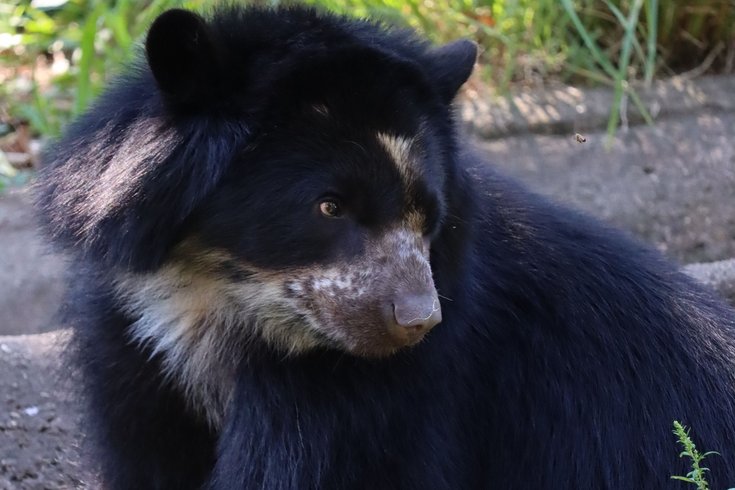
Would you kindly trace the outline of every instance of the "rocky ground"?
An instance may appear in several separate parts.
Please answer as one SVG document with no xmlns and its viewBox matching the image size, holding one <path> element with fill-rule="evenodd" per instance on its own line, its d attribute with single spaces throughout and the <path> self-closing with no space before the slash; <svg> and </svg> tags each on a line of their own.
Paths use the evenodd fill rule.
<svg viewBox="0 0 735 490">
<path fill-rule="evenodd" d="M 618 134 L 608 150 L 605 145 L 604 124 L 611 97 L 607 91 L 582 91 L 567 88 L 527 94 L 491 103 L 480 90 L 469 90 L 460 109 L 480 151 L 505 172 L 524 181 L 535 190 L 578 207 L 634 233 L 682 264 L 699 263 L 687 266 L 687 271 L 735 300 L 735 259 L 735 227 L 735 97 L 735 78 L 710 78 L 693 81 L 677 80 L 660 83 L 643 93 L 644 102 L 658 119 L 653 127 L 639 124 L 641 117 L 631 110 L 627 115 L 628 130 Z M 62 259 L 46 253 L 35 234 L 27 190 L 15 190 L 0 196 L 0 397 L 0 489 L 60 489 L 86 487 L 79 456 L 78 408 L 69 386 L 69 374 L 58 358 L 65 337 L 54 318 L 61 294 Z M 579 142 L 574 133 L 579 133 L 586 142 Z"/>
<path fill-rule="evenodd" d="M 502 100 L 497 106 L 470 104 L 464 106 L 464 116 L 473 118 L 469 130 L 480 137 L 477 145 L 498 166 L 542 193 L 585 210 L 637 235 L 681 263 L 706 262 L 735 257 L 735 125 L 735 77 L 712 77 L 695 82 L 678 80 L 659 83 L 643 94 L 645 103 L 658 118 L 654 127 L 637 124 L 620 131 L 607 150 L 604 129 L 611 96 L 608 91 L 583 92 L 570 88 L 517 96 L 511 105 Z M 630 125 L 640 119 L 633 113 L 628 118 Z M 582 135 L 587 141 L 578 143 L 575 133 Z"/>
<path fill-rule="evenodd" d="M 28 189 L 0 193 L 0 334 L 30 334 L 51 330 L 59 327 L 54 321 L 55 307 L 61 301 L 63 262 L 60 257 L 47 253 L 47 249 L 37 235 Z"/>
<path fill-rule="evenodd" d="M 0 336 L 0 490 L 20 489 L 34 490 L 83 488 L 78 446 L 79 440 L 78 408 L 74 403 L 65 370 L 61 369 L 59 354 L 64 335 L 61 330 L 49 333 L 34 335 Z"/>
</svg>

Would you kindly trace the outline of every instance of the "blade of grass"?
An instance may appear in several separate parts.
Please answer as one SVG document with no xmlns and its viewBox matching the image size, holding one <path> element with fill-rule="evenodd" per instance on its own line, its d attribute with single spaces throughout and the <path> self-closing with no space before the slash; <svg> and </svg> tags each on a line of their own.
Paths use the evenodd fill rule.
<svg viewBox="0 0 735 490">
<path fill-rule="evenodd" d="M 626 26 L 627 20 L 621 10 L 615 6 L 610 0 L 604 0 L 606 4 L 617 20 L 621 26 Z M 646 57 L 640 44 L 636 36 L 634 34 L 633 39 L 633 46 L 642 63 L 645 63 Z"/>
<path fill-rule="evenodd" d="M 616 132 L 620 119 L 620 111 L 622 107 L 622 97 L 627 94 L 634 94 L 627 81 L 627 72 L 634 43 L 639 16 L 643 0 L 635 0 L 627 18 L 623 18 L 621 12 L 615 8 L 610 8 L 621 23 L 624 30 L 624 35 L 617 69 L 613 66 L 612 62 L 601 53 L 597 45 L 577 15 L 570 0 L 562 0 L 562 4 L 586 46 L 595 60 L 614 81 L 614 91 L 613 102 L 607 127 L 608 144 Z M 631 98 L 647 122 L 652 120 L 639 98 L 635 95 Z"/>
<path fill-rule="evenodd" d="M 615 78 L 617 75 L 617 71 L 607 57 L 603 55 L 596 43 L 592 38 L 580 19 L 575 10 L 571 0 L 561 0 L 562 6 L 566 12 L 593 58 L 597 63 L 611 78 Z"/>
<path fill-rule="evenodd" d="M 647 87 L 651 85 L 654 73 L 657 53 L 657 39 L 658 17 L 658 0 L 648 0 L 646 3 L 646 13 L 648 33 L 647 36 L 647 56 L 645 64 L 645 72 L 644 79 Z"/>
<path fill-rule="evenodd" d="M 505 61 L 500 83 L 500 88 L 501 92 L 508 92 L 513 75 L 516 71 L 517 57 L 520 47 L 522 34 L 519 33 L 523 27 L 518 25 L 520 9 L 517 0 L 506 2 L 506 8 L 505 13 L 509 19 L 513 20 L 506 45 Z"/>
<path fill-rule="evenodd" d="M 628 86 L 626 90 L 627 95 L 631 98 L 631 100 L 638 110 L 641 116 L 648 125 L 654 125 L 654 120 L 644 105 L 638 94 L 632 87 Z M 599 73 L 574 67 L 569 69 L 580 75 L 607 86 L 614 87 L 615 81 Z"/>
<path fill-rule="evenodd" d="M 92 97 L 92 82 L 91 78 L 92 68 L 92 64 L 95 57 L 95 37 L 97 30 L 97 22 L 103 11 L 106 6 L 103 2 L 99 2 L 86 20 L 83 29 L 80 45 L 81 55 L 78 67 L 77 84 L 77 88 L 72 115 L 76 116 L 82 113 L 89 103 Z"/>
<path fill-rule="evenodd" d="M 108 12 L 104 17 L 105 24 L 110 28 L 121 51 L 128 52 L 133 41 L 129 31 L 129 23 L 130 4 L 129 0 L 121 0 L 116 3 L 115 8 Z"/>
<path fill-rule="evenodd" d="M 631 87 L 627 87 L 627 95 L 629 95 L 634 104 L 639 111 L 641 116 L 648 125 L 653 125 L 654 121 L 652 117 L 642 102 L 636 91 L 634 91 Z"/>
<path fill-rule="evenodd" d="M 634 2 L 624 27 L 624 37 L 619 62 L 618 71 L 615 77 L 615 84 L 613 106 L 607 127 L 608 139 L 611 140 L 615 133 L 619 122 L 621 102 L 624 94 L 628 86 L 627 77 L 627 71 L 629 64 L 630 56 L 639 15 L 643 0 L 634 0 Z"/>
<path fill-rule="evenodd" d="M 0 149 L 0 177 L 8 178 L 13 177 L 17 174 L 17 170 L 11 165 L 6 156 L 4 152 Z"/>
<path fill-rule="evenodd" d="M 32 91 L 31 89 L 32 100 L 32 104 L 21 106 L 20 111 L 23 116 L 28 119 L 32 127 L 33 127 L 42 134 L 53 135 L 57 134 L 59 128 L 55 127 L 51 121 L 52 107 L 48 100 L 44 97 L 42 97 L 35 78 L 35 70 L 34 68 Z"/>
</svg>

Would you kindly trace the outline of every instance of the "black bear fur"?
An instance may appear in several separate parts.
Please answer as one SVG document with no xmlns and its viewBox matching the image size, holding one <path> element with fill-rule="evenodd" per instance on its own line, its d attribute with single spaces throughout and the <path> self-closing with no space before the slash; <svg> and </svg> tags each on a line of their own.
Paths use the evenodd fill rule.
<svg viewBox="0 0 735 490">
<path fill-rule="evenodd" d="M 677 488 L 670 475 L 688 472 L 670 429 L 675 419 L 689 426 L 699 447 L 721 453 L 706 460 L 712 489 L 735 485 L 735 311 L 648 247 L 588 217 L 533 194 L 495 171 L 456 134 L 450 103 L 474 65 L 475 47 L 465 40 L 436 49 L 408 32 L 300 8 L 273 10 L 227 6 L 206 18 L 184 11 L 169 11 L 156 21 L 147 40 L 146 57 L 115 82 L 49 151 L 36 188 L 44 231 L 70 259 L 70 289 L 65 318 L 74 331 L 71 353 L 82 378 L 92 459 L 105 489 L 446 489 Z M 284 274 L 365 253 L 365 236 L 378 234 L 405 212 L 408 192 L 424 219 L 434 283 L 440 296 L 443 321 L 418 344 L 384 356 L 360 355 L 317 335 L 318 346 L 290 354 L 248 331 L 248 317 L 230 351 L 206 353 L 234 359 L 233 369 L 222 376 L 232 383 L 217 421 L 209 420 L 177 381 L 179 364 L 166 364 L 166 353 L 132 327 L 169 295 L 136 286 L 166 268 L 177 247 L 194 235 L 203 251 L 227 251 L 228 257 L 206 272 L 225 284 L 247 284 L 253 272 L 239 263 Z M 420 176 L 409 190 L 371 135 L 377 130 L 421 137 Z M 298 210 L 327 179 L 339 174 L 353 214 L 343 220 L 313 221 Z M 145 308 L 138 311 L 123 299 L 138 293 Z M 157 329 L 153 340 L 169 337 Z"/>
</svg>

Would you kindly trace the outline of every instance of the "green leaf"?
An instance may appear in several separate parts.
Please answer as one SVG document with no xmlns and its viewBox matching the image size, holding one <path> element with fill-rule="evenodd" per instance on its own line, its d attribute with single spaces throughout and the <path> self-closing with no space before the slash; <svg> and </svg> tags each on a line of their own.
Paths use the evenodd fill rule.
<svg viewBox="0 0 735 490">
<path fill-rule="evenodd" d="M 694 484 L 697 484 L 697 482 L 691 478 L 684 477 L 680 476 L 671 476 L 671 479 L 678 480 Z"/>
<path fill-rule="evenodd" d="M 107 8 L 105 3 L 99 2 L 86 19 L 82 33 L 82 37 L 80 45 L 81 55 L 78 67 L 77 86 L 76 97 L 74 103 L 73 113 L 75 116 L 81 114 L 87 107 L 93 95 L 92 88 L 92 68 L 95 57 L 95 38 L 97 31 L 97 23 L 105 8 Z"/>
</svg>

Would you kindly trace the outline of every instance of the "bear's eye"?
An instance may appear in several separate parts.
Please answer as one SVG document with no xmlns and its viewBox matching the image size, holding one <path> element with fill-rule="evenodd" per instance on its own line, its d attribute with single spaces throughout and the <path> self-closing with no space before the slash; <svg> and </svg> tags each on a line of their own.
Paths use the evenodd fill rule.
<svg viewBox="0 0 735 490">
<path fill-rule="evenodd" d="M 319 207 L 321 213 L 326 217 L 333 218 L 337 218 L 341 217 L 342 213 L 341 207 L 337 201 L 333 199 L 327 199 L 320 202 Z"/>
</svg>

